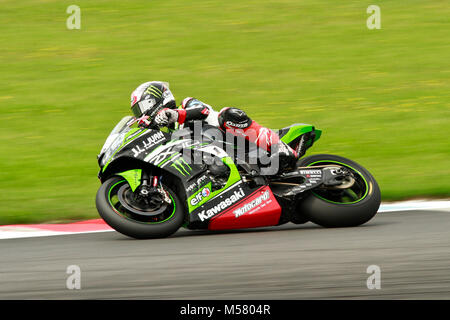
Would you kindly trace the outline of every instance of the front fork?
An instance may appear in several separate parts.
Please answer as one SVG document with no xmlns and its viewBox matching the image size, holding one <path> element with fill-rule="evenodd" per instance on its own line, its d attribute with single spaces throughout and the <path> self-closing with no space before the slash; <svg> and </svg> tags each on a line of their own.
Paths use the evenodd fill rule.
<svg viewBox="0 0 450 320">
<path fill-rule="evenodd" d="M 151 179 L 153 178 L 145 171 L 142 171 L 141 178 L 141 184 L 139 188 L 139 196 L 146 197 L 149 195 L 151 191 L 155 191 L 151 189 L 156 189 L 157 183 L 158 181 L 157 176 L 154 176 L 155 179 Z M 156 180 L 156 185 L 154 185 L 150 183 L 152 180 Z"/>
<path fill-rule="evenodd" d="M 161 183 L 162 177 L 163 176 L 159 177 L 156 175 L 153 176 L 146 171 L 141 169 L 134 169 L 117 174 L 126 179 L 131 189 L 136 196 L 145 198 L 150 197 L 153 193 L 158 193 L 163 197 L 163 201 L 170 204 L 172 202 L 168 194 L 164 189 Z"/>
<path fill-rule="evenodd" d="M 150 192 L 159 193 L 162 197 L 164 202 L 168 203 L 168 204 L 172 203 L 172 201 L 168 193 L 163 187 L 161 183 L 162 177 L 163 176 L 156 176 L 158 175 L 153 176 L 149 175 L 145 170 L 143 173 L 143 181 L 142 186 L 145 187 L 141 189 L 141 193 L 144 188 L 148 190 L 150 190 Z"/>
</svg>

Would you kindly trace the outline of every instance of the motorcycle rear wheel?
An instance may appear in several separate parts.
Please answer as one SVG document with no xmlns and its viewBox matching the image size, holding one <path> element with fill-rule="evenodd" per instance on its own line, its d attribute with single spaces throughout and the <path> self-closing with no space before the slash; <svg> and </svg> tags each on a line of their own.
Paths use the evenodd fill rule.
<svg viewBox="0 0 450 320">
<path fill-rule="evenodd" d="M 298 163 L 298 167 L 305 167 L 329 165 L 334 165 L 341 166 L 349 170 L 353 175 L 355 179 L 354 185 L 350 188 L 342 189 L 319 188 L 314 190 L 305 198 L 299 201 L 297 208 L 298 214 L 319 225 L 325 227 L 351 227 L 360 225 L 365 223 L 373 218 L 377 212 L 381 202 L 381 195 L 379 187 L 375 179 L 364 167 L 349 159 L 335 155 L 323 154 L 319 154 L 302 158 Z"/>
</svg>

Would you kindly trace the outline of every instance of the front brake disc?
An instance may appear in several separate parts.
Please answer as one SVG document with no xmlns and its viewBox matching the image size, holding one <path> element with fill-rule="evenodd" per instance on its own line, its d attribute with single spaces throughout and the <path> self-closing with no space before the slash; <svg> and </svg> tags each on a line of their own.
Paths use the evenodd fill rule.
<svg viewBox="0 0 450 320">
<path fill-rule="evenodd" d="M 167 208 L 167 203 L 162 202 L 158 209 L 154 209 L 144 206 L 135 200 L 134 199 L 133 194 L 130 189 L 128 185 L 124 184 L 118 191 L 117 195 L 120 202 L 125 209 L 134 214 L 145 216 L 150 216 L 150 217 L 159 215 L 165 212 Z M 148 196 L 151 197 L 151 194 Z"/>
</svg>

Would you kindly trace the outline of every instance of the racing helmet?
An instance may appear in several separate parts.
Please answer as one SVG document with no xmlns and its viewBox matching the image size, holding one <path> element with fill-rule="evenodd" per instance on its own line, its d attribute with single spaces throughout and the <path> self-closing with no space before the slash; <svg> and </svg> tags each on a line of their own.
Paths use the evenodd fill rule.
<svg viewBox="0 0 450 320">
<path fill-rule="evenodd" d="M 131 109 L 134 116 L 138 118 L 144 115 L 148 115 L 152 120 L 160 110 L 164 108 L 176 108 L 176 104 L 175 99 L 169 88 L 169 83 L 160 81 L 149 81 L 151 82 L 146 82 L 137 87 L 131 94 Z"/>
</svg>

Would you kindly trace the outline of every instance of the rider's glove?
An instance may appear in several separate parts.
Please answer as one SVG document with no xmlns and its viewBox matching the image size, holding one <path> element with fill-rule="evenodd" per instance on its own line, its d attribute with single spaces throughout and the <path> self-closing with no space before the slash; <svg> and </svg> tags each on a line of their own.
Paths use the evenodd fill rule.
<svg viewBox="0 0 450 320">
<path fill-rule="evenodd" d="M 166 126 L 173 123 L 177 122 L 179 114 L 176 110 L 174 110 L 167 108 L 165 108 L 160 111 L 159 111 L 154 120 L 154 123 L 159 126 Z"/>
<path fill-rule="evenodd" d="M 145 115 L 137 119 L 136 120 L 139 126 L 143 126 L 148 127 L 150 125 L 149 116 Z"/>
</svg>

